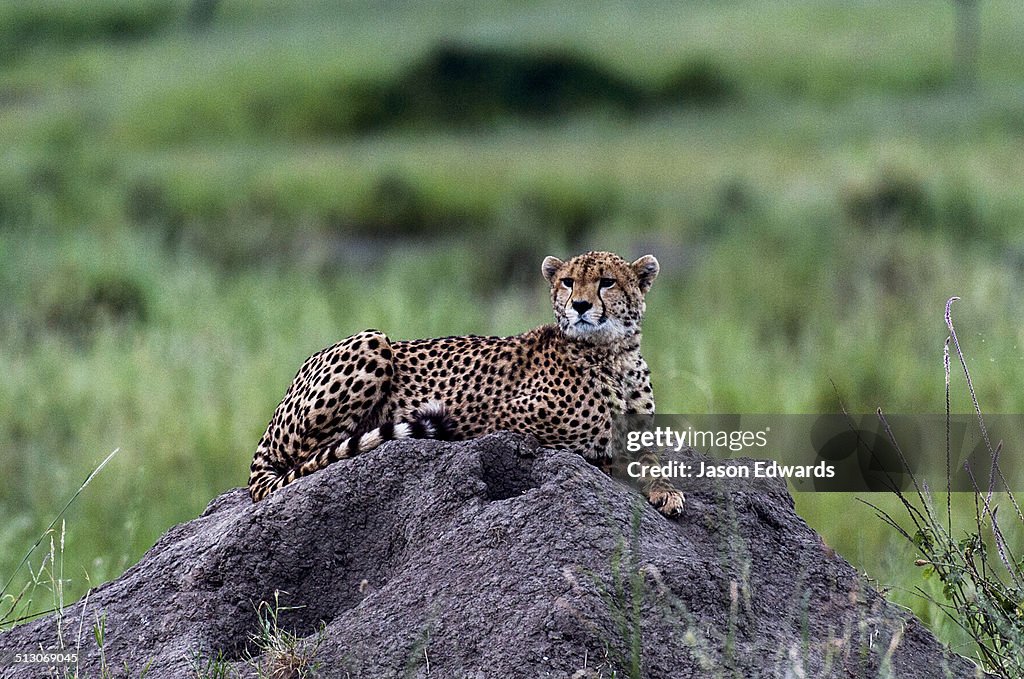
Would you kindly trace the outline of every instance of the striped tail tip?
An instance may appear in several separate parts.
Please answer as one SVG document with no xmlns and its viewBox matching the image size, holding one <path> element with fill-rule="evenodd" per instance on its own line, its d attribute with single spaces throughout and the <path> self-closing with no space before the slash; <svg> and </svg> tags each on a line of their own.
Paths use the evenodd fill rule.
<svg viewBox="0 0 1024 679">
<path fill-rule="evenodd" d="M 249 481 L 250 495 L 255 503 L 278 489 L 342 459 L 348 459 L 369 452 L 387 441 L 406 438 L 433 439 L 444 441 L 454 440 L 456 436 L 456 425 L 443 402 L 431 401 L 416 410 L 402 422 L 387 422 L 361 435 L 351 436 L 335 444 L 320 450 L 314 457 L 285 473 L 269 468 L 255 470 Z"/>
</svg>

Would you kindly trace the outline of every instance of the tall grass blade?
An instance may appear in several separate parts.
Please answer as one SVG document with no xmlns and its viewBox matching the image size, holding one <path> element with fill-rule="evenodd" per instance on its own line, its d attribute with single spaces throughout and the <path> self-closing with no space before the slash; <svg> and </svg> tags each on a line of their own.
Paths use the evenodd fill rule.
<svg viewBox="0 0 1024 679">
<path fill-rule="evenodd" d="M 21 561 L 11 574 L 0 591 L 0 598 L 5 595 L 17 574 L 25 565 L 44 538 L 53 528 L 79 496 L 98 474 L 113 458 L 121 449 L 116 448 L 92 471 L 50 523 L 33 545 L 26 553 Z"/>
</svg>

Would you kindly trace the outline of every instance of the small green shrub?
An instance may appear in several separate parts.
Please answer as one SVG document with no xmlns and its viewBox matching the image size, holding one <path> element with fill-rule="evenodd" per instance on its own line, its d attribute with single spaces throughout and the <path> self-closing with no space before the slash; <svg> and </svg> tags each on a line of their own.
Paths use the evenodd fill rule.
<svg viewBox="0 0 1024 679">
<path fill-rule="evenodd" d="M 924 568 L 926 576 L 937 576 L 942 584 L 942 602 L 918 589 L 974 640 L 978 657 L 988 670 L 1005 679 L 1017 679 L 1024 675 L 1024 559 L 1014 554 L 1012 544 L 1006 537 L 1015 529 L 1024 529 L 1024 514 L 999 469 L 1000 444 L 992 447 L 971 377 L 952 321 L 951 306 L 958 297 L 947 300 L 945 318 L 949 333 L 944 354 L 947 412 L 947 443 L 949 439 L 950 342 L 963 370 L 993 471 L 985 489 L 975 482 L 975 530 L 967 530 L 960 540 L 954 535 L 949 488 L 945 516 L 936 507 L 930 489 L 921 486 L 911 473 L 916 494 L 910 495 L 894 490 L 914 528 L 906 529 L 889 513 L 875 507 L 879 516 L 915 547 L 921 557 L 914 563 Z M 1008 502 L 1012 511 L 1006 523 L 996 518 L 1000 497 Z M 950 452 L 947 448 L 947 478 L 951 478 L 949 467 Z M 878 414 L 884 425 L 886 421 L 880 409 Z"/>
<path fill-rule="evenodd" d="M 711 60 L 699 59 L 685 64 L 680 67 L 666 79 L 654 96 L 655 100 L 661 104 L 694 107 L 704 107 L 721 105 L 735 101 L 740 95 L 740 85 L 721 66 Z"/>
<path fill-rule="evenodd" d="M 100 324 L 104 322 L 119 325 L 143 323 L 149 318 L 148 303 L 145 291 L 137 281 L 131 277 L 114 274 L 99 276 L 90 282 L 76 287 L 69 285 L 63 286 L 60 292 L 55 292 L 47 305 L 46 320 L 49 327 L 65 335 L 80 339 L 86 337 Z"/>
<path fill-rule="evenodd" d="M 164 29 L 177 17 L 178 11 L 174 3 L 163 0 L 90 0 L 87 4 L 68 0 L 7 0 L 0 9 L 0 63 L 11 60 L 27 49 L 63 47 L 94 41 L 108 41 L 119 42 L 149 37 Z"/>
<path fill-rule="evenodd" d="M 257 650 L 249 659 L 249 664 L 256 670 L 258 679 L 281 679 L 285 677 L 303 679 L 316 676 L 322 665 L 314 659 L 325 637 L 325 626 L 321 625 L 311 641 L 307 642 L 292 632 L 282 627 L 279 621 L 279 613 L 291 609 L 280 604 L 280 592 L 275 591 L 273 603 L 266 601 L 260 602 L 256 609 L 259 627 L 250 640 Z"/>
<path fill-rule="evenodd" d="M 843 200 L 844 211 L 849 219 L 855 224 L 863 228 L 884 229 L 926 225 L 931 224 L 935 218 L 935 209 L 927 188 L 921 180 L 909 174 L 887 171 L 865 185 L 850 188 Z"/>
</svg>

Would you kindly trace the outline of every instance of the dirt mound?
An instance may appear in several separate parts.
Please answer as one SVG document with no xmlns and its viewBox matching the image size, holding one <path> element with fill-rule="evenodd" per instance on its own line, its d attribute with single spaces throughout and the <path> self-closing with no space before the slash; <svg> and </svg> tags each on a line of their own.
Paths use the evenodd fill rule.
<svg viewBox="0 0 1024 679">
<path fill-rule="evenodd" d="M 538 448 L 532 439 L 501 433 L 470 442 L 397 441 L 357 459 L 340 462 L 253 505 L 242 488 L 217 497 L 199 518 L 169 530 L 134 568 L 65 611 L 64 648 L 78 651 L 80 676 L 100 676 L 102 663 L 135 676 L 148 665 L 148 678 L 193 676 L 191 667 L 218 662 L 246 677 L 257 673 L 244 659 L 254 656 L 268 669 L 286 665 L 288 656 L 259 650 L 260 619 L 286 643 L 295 635 L 291 660 L 307 656 L 320 665 L 320 676 L 357 677 L 824 677 L 975 677 L 973 665 L 946 651 L 914 617 L 887 602 L 793 512 L 792 500 L 781 484 L 758 493 L 690 493 L 684 517 L 670 522 L 647 505 L 633 489 L 608 478 L 575 454 Z M 0 636 L 0 650 L 57 649 L 57 619 L 49 616 Z M 38 676 L 39 667 L 0 667 L 3 676 Z M 91 632 L 96 620 L 105 620 L 102 650 Z"/>
</svg>

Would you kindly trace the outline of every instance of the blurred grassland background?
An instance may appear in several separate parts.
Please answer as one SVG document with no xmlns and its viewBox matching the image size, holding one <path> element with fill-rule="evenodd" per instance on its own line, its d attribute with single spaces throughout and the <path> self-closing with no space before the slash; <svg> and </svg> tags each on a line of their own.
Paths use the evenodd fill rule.
<svg viewBox="0 0 1024 679">
<path fill-rule="evenodd" d="M 300 362 L 317 349 L 365 327 L 382 328 L 393 337 L 517 333 L 551 318 L 539 266 L 542 256 L 598 249 L 659 256 L 663 271 L 649 298 L 644 343 L 661 412 L 836 412 L 841 398 L 850 411 L 942 412 L 943 303 L 953 294 L 963 297 L 955 316 L 983 408 L 990 412 L 1024 412 L 1024 301 L 1024 2 L 981 0 L 976 71 L 957 72 L 954 2 L 947 0 L 589 2 L 404 2 L 93 0 L 8 0 L 0 5 L 0 579 L 5 581 L 26 550 L 91 469 L 115 446 L 123 450 L 70 510 L 65 551 L 69 598 L 121 573 L 172 524 L 194 517 L 216 494 L 245 482 L 254 445 Z M 906 591 L 925 583 L 908 547 L 850 496 L 798 496 L 798 509 L 834 548 L 912 607 L 949 642 L 962 644 L 954 626 Z M 961 381 L 954 384 L 954 411 L 971 408 Z"/>
</svg>

